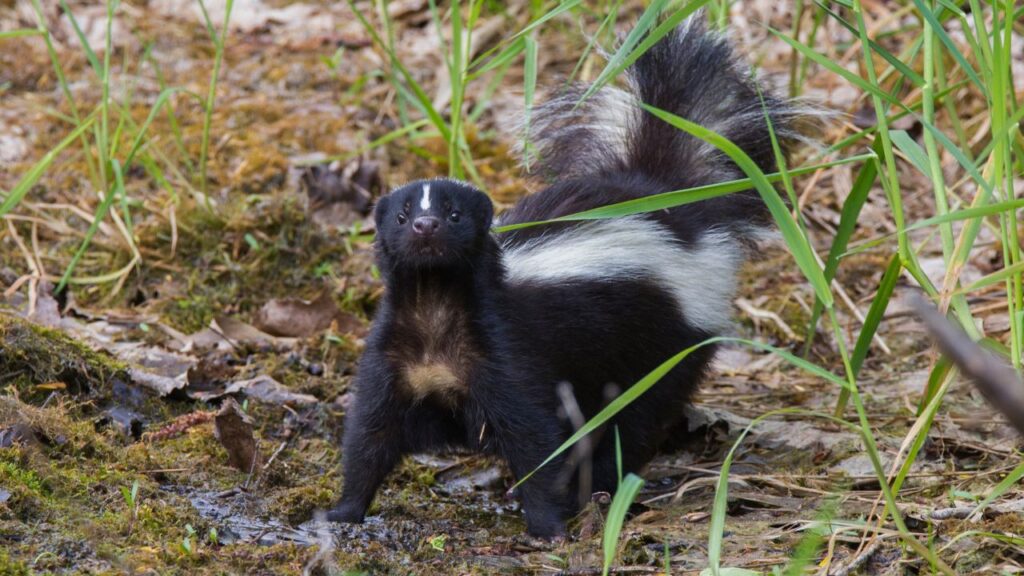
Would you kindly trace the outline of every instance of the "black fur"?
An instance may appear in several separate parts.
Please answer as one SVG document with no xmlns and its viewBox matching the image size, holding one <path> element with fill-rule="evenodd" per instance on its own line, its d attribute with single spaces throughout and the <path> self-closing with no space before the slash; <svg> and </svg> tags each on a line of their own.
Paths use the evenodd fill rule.
<svg viewBox="0 0 1024 576">
<path fill-rule="evenodd" d="M 440 180 L 408 184 L 380 201 L 376 210 L 378 262 L 387 288 L 359 367 L 354 404 L 346 420 L 343 442 L 345 484 L 342 500 L 328 515 L 331 520 L 360 522 L 381 482 L 403 454 L 461 446 L 503 456 L 516 477 L 522 477 L 542 461 L 564 439 L 563 428 L 554 416 L 557 407 L 550 389 L 551 372 L 529 360 L 531 351 L 509 314 L 516 308 L 504 286 L 499 246 L 489 232 L 493 207 L 485 194 L 458 182 Z M 541 537 L 561 534 L 566 510 L 563 491 L 556 481 L 558 468 L 551 465 L 522 485 L 521 493 L 530 532 Z M 451 393 L 421 395 L 408 376 L 407 367 L 424 361 L 453 363 L 460 382 Z M 417 218 L 438 217 L 440 227 L 429 239 L 417 235 L 411 227 Z M 419 202 L 424 184 L 431 185 L 432 209 L 421 210 Z"/>
<path fill-rule="evenodd" d="M 642 275 L 538 281 L 509 281 L 502 254 L 531 241 L 559 242 L 560 234 L 576 225 L 530 228 L 496 237 L 490 233 L 492 206 L 487 196 L 468 185 L 450 180 L 412 182 L 382 199 L 376 208 L 378 262 L 387 287 L 355 383 L 355 400 L 345 424 L 343 453 L 345 482 L 343 496 L 328 518 L 351 522 L 361 522 L 380 483 L 404 454 L 459 446 L 504 457 L 517 479 L 532 470 L 572 433 L 555 392 L 558 382 L 568 382 L 586 418 L 605 406 L 609 384 L 624 390 L 678 351 L 714 335 L 686 318 L 676 298 L 654 279 Z M 632 198 L 740 177 L 739 171 L 718 152 L 649 115 L 632 111 L 620 143 L 594 133 L 593 118 L 607 91 L 577 109 L 571 106 L 583 89 L 575 89 L 534 111 L 540 171 L 558 177 L 551 187 L 524 199 L 502 217 L 503 224 L 546 219 Z M 757 88 L 724 40 L 705 32 L 696 21 L 666 37 L 635 63 L 630 76 L 635 94 L 646 102 L 716 129 L 742 147 L 766 171 L 775 164 Z M 702 378 L 715 349 L 707 346 L 696 351 L 612 420 L 621 438 L 624 471 L 636 471 L 651 459 Z M 709 230 L 729 230 L 737 239 L 733 249 L 743 251 L 741 237 L 767 223 L 767 214 L 755 193 L 741 193 L 645 216 L 643 221 L 670 232 L 681 247 L 695 246 Z M 563 534 L 565 518 L 575 509 L 575 480 L 566 485 L 563 458 L 545 467 L 523 484 L 520 491 L 530 534 L 546 537 Z M 594 439 L 592 490 L 614 492 L 617 476 L 613 434 L 603 433 Z M 767 93 L 763 99 L 778 134 L 787 143 L 795 114 Z M 420 208 L 425 184 L 430 186 L 430 208 Z"/>
</svg>

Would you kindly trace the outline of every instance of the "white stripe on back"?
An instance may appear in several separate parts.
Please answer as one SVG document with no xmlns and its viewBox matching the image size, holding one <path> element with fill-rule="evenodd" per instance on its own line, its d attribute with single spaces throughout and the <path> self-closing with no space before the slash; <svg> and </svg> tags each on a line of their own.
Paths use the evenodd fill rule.
<svg viewBox="0 0 1024 576">
<path fill-rule="evenodd" d="M 655 282 L 674 297 L 688 322 L 701 329 L 716 334 L 731 331 L 731 310 L 736 281 L 735 274 L 742 260 L 742 250 L 731 235 L 723 231 L 705 232 L 693 246 L 683 246 L 665 226 L 641 216 L 631 216 L 622 218 L 587 222 L 566 230 L 549 233 L 524 243 L 505 247 L 504 258 L 508 282 L 513 283 L 537 282 L 554 283 L 570 280 L 613 280 L 627 278 L 645 278 Z"/>
</svg>

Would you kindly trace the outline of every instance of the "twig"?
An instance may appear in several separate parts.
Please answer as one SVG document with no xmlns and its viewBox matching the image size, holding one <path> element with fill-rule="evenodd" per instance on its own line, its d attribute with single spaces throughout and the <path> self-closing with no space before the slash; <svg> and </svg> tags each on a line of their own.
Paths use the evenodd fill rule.
<svg viewBox="0 0 1024 576">
<path fill-rule="evenodd" d="M 795 339 L 796 335 L 790 327 L 777 313 L 755 307 L 752 302 L 744 298 L 738 298 L 735 303 L 740 309 L 756 321 L 761 320 L 770 320 L 790 339 Z"/>
<path fill-rule="evenodd" d="M 944 354 L 954 362 L 963 374 L 971 380 L 993 407 L 1003 413 L 1020 434 L 1024 434 L 1024 385 L 1013 369 L 1000 358 L 982 348 L 960 329 L 954 326 L 928 302 L 923 297 L 915 294 L 911 299 L 911 305 Z"/>
<path fill-rule="evenodd" d="M 575 446 L 570 454 L 568 464 L 563 473 L 566 477 L 560 480 L 567 481 L 574 468 L 578 466 L 578 496 L 581 506 L 589 498 L 592 487 L 592 454 L 594 446 L 594 440 L 588 435 L 581 439 Z M 577 431 L 587 422 L 575 398 L 571 385 L 566 382 L 560 382 L 556 387 L 556 391 L 566 415 Z"/>
<path fill-rule="evenodd" d="M 852 560 L 844 566 L 833 572 L 827 572 L 832 576 L 847 576 L 852 573 L 865 563 L 876 553 L 880 550 L 883 543 L 882 540 L 874 540 L 863 552 L 858 555 L 854 556 Z"/>
<path fill-rule="evenodd" d="M 263 466 L 263 471 L 265 472 L 283 450 L 287 446 L 289 441 L 285 440 L 279 445 L 268 460 Z"/>
</svg>

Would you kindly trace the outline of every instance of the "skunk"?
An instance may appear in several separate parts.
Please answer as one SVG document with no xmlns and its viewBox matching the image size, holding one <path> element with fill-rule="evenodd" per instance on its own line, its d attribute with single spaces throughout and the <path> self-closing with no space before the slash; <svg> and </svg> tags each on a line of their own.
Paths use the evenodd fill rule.
<svg viewBox="0 0 1024 576">
<path fill-rule="evenodd" d="M 376 207 L 376 256 L 386 289 L 361 359 L 343 435 L 343 493 L 328 517 L 334 521 L 361 522 L 379 486 L 404 454 L 458 447 L 501 456 L 518 480 L 532 471 L 573 433 L 555 388 L 568 382 L 580 411 L 589 419 L 606 405 L 608 385 L 624 390 L 681 350 L 731 329 L 730 314 L 737 270 L 755 240 L 771 229 L 771 216 L 755 191 L 745 191 L 667 210 L 613 219 L 541 225 L 495 235 L 491 199 L 471 185 L 448 179 L 414 181 L 381 198 Z M 542 221 L 609 204 L 743 177 L 739 168 L 715 148 L 663 122 L 636 105 L 638 100 L 701 124 L 733 141 L 767 173 L 775 170 L 775 156 L 767 117 L 784 152 L 799 138 L 800 111 L 761 89 L 724 38 L 705 29 L 696 16 L 663 37 L 627 71 L 628 90 L 606 86 L 578 105 L 586 86 L 574 86 L 533 110 L 530 137 L 536 152 L 535 170 L 553 182 L 548 188 L 524 198 L 500 217 L 499 225 Z M 614 433 L 595 437 L 590 463 L 591 490 L 612 492 L 616 488 L 619 457 L 624 472 L 640 470 L 652 457 L 706 373 L 715 349 L 706 345 L 691 354 L 610 421 L 622 444 L 617 452 Z M 565 455 L 538 470 L 518 488 L 529 534 L 540 537 L 559 537 L 576 506 L 572 491 L 581 480 L 564 475 Z"/>
</svg>

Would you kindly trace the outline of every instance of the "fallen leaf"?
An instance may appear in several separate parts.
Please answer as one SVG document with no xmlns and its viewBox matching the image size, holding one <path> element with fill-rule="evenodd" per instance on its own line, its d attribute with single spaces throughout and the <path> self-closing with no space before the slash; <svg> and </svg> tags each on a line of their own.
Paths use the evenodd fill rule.
<svg viewBox="0 0 1024 576">
<path fill-rule="evenodd" d="M 43 281 L 38 283 L 35 308 L 32 314 L 28 316 L 28 319 L 41 325 L 49 327 L 57 327 L 61 322 L 60 307 L 58 302 L 53 295 L 53 287 L 51 283 L 47 281 Z"/>
<path fill-rule="evenodd" d="M 177 390 L 185 387 L 186 383 L 184 373 L 180 379 L 149 373 L 134 367 L 129 369 L 129 376 L 134 383 L 144 386 L 153 390 L 161 396 L 166 396 Z"/>
<path fill-rule="evenodd" d="M 196 364 L 195 358 L 154 346 L 150 346 L 137 343 L 119 343 L 108 347 L 121 360 L 132 365 L 129 369 L 129 376 L 134 383 L 145 386 L 155 391 L 162 397 L 187 386 L 187 376 L 189 369 Z"/>
<path fill-rule="evenodd" d="M 985 333 L 991 335 L 1004 333 L 1010 331 L 1010 323 L 1008 313 L 996 313 L 985 317 L 983 320 L 983 328 Z"/>
<path fill-rule="evenodd" d="M 283 385 L 267 375 L 262 375 L 251 379 L 238 381 L 227 386 L 222 392 L 205 392 L 191 393 L 190 397 L 205 401 L 210 401 L 225 396 L 241 393 L 249 397 L 265 403 L 279 405 L 285 404 L 292 405 L 307 405 L 317 403 L 318 399 L 311 395 L 293 392 Z"/>
<path fill-rule="evenodd" d="M 32 429 L 27 423 L 16 423 L 0 430 L 0 448 L 8 448 L 16 444 L 37 445 L 39 441 Z"/>
<path fill-rule="evenodd" d="M 216 390 L 220 389 L 234 377 L 238 369 L 229 363 L 229 356 L 220 354 L 207 354 L 200 358 L 198 364 L 189 369 L 187 377 L 189 390 L 198 392 Z"/>
<path fill-rule="evenodd" d="M 121 407 L 115 406 L 105 410 L 103 414 L 95 423 L 95 428 L 99 430 L 105 427 L 110 426 L 127 438 L 134 441 L 141 439 L 144 427 L 143 417 L 138 413 Z"/>
<path fill-rule="evenodd" d="M 224 402 L 220 410 L 214 418 L 214 432 L 215 436 L 228 453 L 228 464 L 244 472 L 250 472 L 258 466 L 259 460 L 256 443 L 253 433 L 253 426 L 251 418 L 243 412 L 236 401 L 229 397 Z"/>
<path fill-rule="evenodd" d="M 215 331 L 235 344 L 261 345 L 276 348 L 282 348 L 294 346 L 297 341 L 293 338 L 278 338 L 242 321 L 228 317 L 216 317 L 211 326 Z"/>
<path fill-rule="evenodd" d="M 347 228 L 370 215 L 373 199 L 380 196 L 384 190 L 384 185 L 380 174 L 379 163 L 356 159 L 344 165 L 336 161 L 326 165 L 314 165 L 304 168 L 300 177 L 300 182 L 308 198 L 309 217 L 316 224 L 325 228 Z"/>
<path fill-rule="evenodd" d="M 325 291 L 315 300 L 311 302 L 295 298 L 273 299 L 266 303 L 255 316 L 254 323 L 257 328 L 273 336 L 288 337 L 307 337 L 323 331 L 330 327 L 333 322 L 337 322 L 340 331 L 348 332 L 362 324 L 354 316 L 341 311 L 330 294 Z"/>
</svg>

